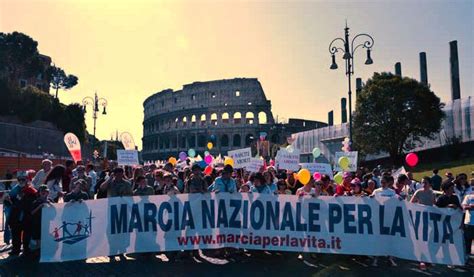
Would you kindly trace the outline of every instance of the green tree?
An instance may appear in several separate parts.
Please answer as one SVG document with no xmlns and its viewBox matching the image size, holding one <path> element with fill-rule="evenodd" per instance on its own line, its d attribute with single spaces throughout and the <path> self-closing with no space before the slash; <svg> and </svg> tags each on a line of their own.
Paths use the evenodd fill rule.
<svg viewBox="0 0 474 277">
<path fill-rule="evenodd" d="M 394 164 L 400 164 L 403 153 L 409 151 L 415 147 L 415 143 L 420 142 L 422 137 L 431 138 L 441 129 L 441 123 L 445 115 L 442 109 L 444 105 L 429 87 L 413 79 L 405 77 L 404 78 L 388 73 L 375 73 L 373 77 L 367 81 L 366 85 L 358 95 L 354 120 L 353 135 L 356 148 L 365 154 L 377 154 L 383 152 L 388 153 Z"/>
<path fill-rule="evenodd" d="M 78 78 L 74 75 L 71 74 L 67 75 L 64 71 L 64 70 L 58 67 L 54 66 L 52 66 L 48 71 L 48 75 L 50 79 L 50 83 L 52 88 L 55 90 L 55 98 L 58 98 L 58 91 L 59 89 L 66 90 L 70 89 L 76 85 L 78 84 Z"/>
<path fill-rule="evenodd" d="M 21 77 L 27 78 L 35 76 L 42 73 L 47 69 L 43 67 L 37 47 L 38 43 L 27 35 L 19 32 L 14 32 L 12 33 L 0 33 L 0 78 L 6 79 L 11 83 L 17 80 Z"/>
</svg>

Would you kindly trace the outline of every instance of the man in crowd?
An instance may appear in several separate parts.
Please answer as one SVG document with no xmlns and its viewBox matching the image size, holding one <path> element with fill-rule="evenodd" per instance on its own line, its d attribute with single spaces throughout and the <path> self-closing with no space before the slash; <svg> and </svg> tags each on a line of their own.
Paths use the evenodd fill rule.
<svg viewBox="0 0 474 277">
<path fill-rule="evenodd" d="M 137 187 L 134 191 L 133 194 L 135 196 L 141 196 L 154 195 L 155 191 L 154 190 L 151 186 L 149 186 L 147 182 L 146 177 L 142 176 L 138 176 L 136 179 Z"/>
<path fill-rule="evenodd" d="M 41 169 L 37 172 L 32 181 L 32 184 L 35 189 L 38 189 L 40 185 L 44 184 L 45 182 L 46 177 L 49 173 L 51 171 L 52 165 L 52 161 L 48 159 L 46 159 L 42 161 L 41 165 Z"/>
<path fill-rule="evenodd" d="M 466 253 L 469 257 L 470 256 L 472 255 L 471 251 L 472 247 L 472 242 L 474 238 L 474 193 L 470 193 L 465 196 L 462 203 L 462 208 L 466 211 L 465 216 L 464 222 L 465 228 L 464 233 L 465 239 Z"/>
<path fill-rule="evenodd" d="M 438 191 L 442 190 L 441 189 L 442 177 L 438 175 L 439 171 L 438 169 L 434 169 L 433 171 L 433 175 L 431 177 L 431 181 L 432 189 Z"/>
<path fill-rule="evenodd" d="M 96 172 L 94 169 L 94 165 L 91 163 L 90 163 L 86 165 L 86 173 L 91 179 L 91 183 L 89 193 L 89 197 L 90 199 L 94 199 L 98 177 Z"/>
<path fill-rule="evenodd" d="M 30 255 L 30 244 L 32 229 L 32 214 L 31 214 L 33 203 L 36 199 L 37 195 L 37 191 L 28 181 L 26 171 L 17 171 L 17 178 L 18 184 L 13 187 L 5 200 L 11 204 L 11 211 L 8 223 L 11 229 L 12 235 L 12 250 L 9 254 L 13 256 L 19 256 L 21 249 L 21 245 L 23 245 L 23 255 Z"/>
<path fill-rule="evenodd" d="M 89 193 L 91 191 L 92 183 L 92 179 L 90 176 L 86 175 L 86 170 L 85 166 L 81 165 L 80 165 L 76 167 L 76 173 L 77 175 L 71 179 L 71 184 L 75 184 L 78 180 L 82 180 L 84 181 L 82 191 L 83 191 L 89 195 L 88 200 L 89 199 L 91 198 L 91 194 L 90 196 Z M 92 197 L 94 196 L 92 193 Z M 71 190 L 72 192 L 72 187 Z"/>
<path fill-rule="evenodd" d="M 194 164 L 191 169 L 192 169 L 192 173 L 188 179 L 186 180 L 185 185 L 184 192 L 187 193 L 202 193 L 207 192 L 207 185 L 201 172 L 201 168 L 198 164 Z"/>
<path fill-rule="evenodd" d="M 88 200 L 89 198 L 89 194 L 87 193 L 88 189 L 88 185 L 84 179 L 77 179 L 73 181 L 72 182 L 72 190 L 64 196 L 64 202 L 73 202 L 78 201 L 80 202 L 84 200 Z"/>
<path fill-rule="evenodd" d="M 233 169 L 231 165 L 225 165 L 222 171 L 222 175 L 221 176 L 216 178 L 212 184 L 213 185 L 209 186 L 208 191 L 217 193 L 222 192 L 227 192 L 232 193 L 237 192 L 237 188 L 235 180 L 231 178 L 232 173 Z"/>
<path fill-rule="evenodd" d="M 132 196 L 133 194 L 132 187 L 130 182 L 124 179 L 124 168 L 116 167 L 110 177 L 106 181 L 101 184 L 100 189 L 107 192 L 107 197 Z"/>
</svg>

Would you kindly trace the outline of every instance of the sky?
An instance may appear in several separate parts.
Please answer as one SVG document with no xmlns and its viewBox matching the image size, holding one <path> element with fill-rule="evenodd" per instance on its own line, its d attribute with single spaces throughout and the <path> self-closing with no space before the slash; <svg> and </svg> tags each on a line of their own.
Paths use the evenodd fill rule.
<svg viewBox="0 0 474 277">
<path fill-rule="evenodd" d="M 0 32 L 22 31 L 38 41 L 40 53 L 50 56 L 54 63 L 79 78 L 79 84 L 71 90 L 58 92 L 62 103 L 82 102 L 83 98 L 97 93 L 108 100 L 107 115 L 98 114 L 96 137 L 107 140 L 116 132 L 130 131 L 140 149 L 143 132 L 143 101 L 153 93 L 169 88 L 177 90 L 194 81 L 206 81 L 239 77 L 258 78 L 268 99 L 272 101 L 273 115 L 281 120 L 292 118 L 327 121 L 327 113 L 334 109 L 335 123 L 340 123 L 340 97 L 347 97 L 347 80 L 344 73 L 342 55 L 337 56 L 339 70 L 329 70 L 331 59 L 328 49 L 329 44 L 334 38 L 343 36 L 346 19 L 352 35 L 368 32 L 376 40 L 371 54 L 375 64 L 363 65 L 366 57 L 364 48 L 355 53 L 355 76 L 367 80 L 374 72 L 393 71 L 395 62 L 402 62 L 402 75 L 419 79 L 419 52 L 427 52 L 428 80 L 432 89 L 444 102 L 450 101 L 449 41 L 457 40 L 460 63 L 461 97 L 473 96 L 474 28 L 474 0 L 442 1 L 438 0 L 304 1 L 222 1 L 80 0 L 0 0 Z M 93 127 L 92 115 L 88 112 L 86 122 L 88 130 L 91 134 Z"/>
</svg>

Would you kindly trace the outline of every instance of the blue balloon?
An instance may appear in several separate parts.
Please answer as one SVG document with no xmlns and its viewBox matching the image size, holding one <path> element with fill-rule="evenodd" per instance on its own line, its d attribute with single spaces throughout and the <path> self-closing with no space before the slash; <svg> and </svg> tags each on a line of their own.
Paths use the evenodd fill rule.
<svg viewBox="0 0 474 277">
<path fill-rule="evenodd" d="M 194 149 L 189 149 L 188 152 L 188 156 L 192 158 L 194 158 L 196 155 L 196 153 Z"/>
</svg>

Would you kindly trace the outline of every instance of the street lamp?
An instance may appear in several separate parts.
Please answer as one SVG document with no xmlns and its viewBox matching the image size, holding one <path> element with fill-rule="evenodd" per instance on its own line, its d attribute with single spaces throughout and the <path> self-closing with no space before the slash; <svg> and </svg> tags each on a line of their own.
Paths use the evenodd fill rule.
<svg viewBox="0 0 474 277">
<path fill-rule="evenodd" d="M 345 33 L 344 38 L 337 38 L 332 41 L 329 46 L 329 50 L 332 59 L 332 63 L 329 69 L 334 70 L 338 68 L 338 66 L 336 62 L 335 55 L 339 50 L 343 52 L 343 58 L 345 61 L 346 71 L 346 75 L 348 79 L 348 87 L 349 109 L 349 138 L 352 143 L 352 104 L 351 93 L 352 95 L 351 86 L 351 77 L 354 73 L 354 54 L 356 50 L 360 47 L 367 49 L 367 57 L 365 63 L 367 65 L 373 64 L 373 61 L 371 57 L 371 51 L 374 43 L 374 39 L 370 35 L 363 33 L 356 35 L 350 42 L 349 35 L 349 29 L 346 21 Z M 363 43 L 358 44 L 354 46 L 355 41 L 358 37 L 363 38 Z M 343 44 L 343 48 L 335 46 L 335 45 L 338 40 Z"/>
<path fill-rule="evenodd" d="M 94 148 L 95 138 L 96 132 L 96 128 L 97 112 L 99 112 L 99 106 L 103 106 L 103 110 L 102 114 L 104 115 L 108 114 L 106 112 L 106 107 L 108 103 L 106 99 L 104 98 L 98 98 L 97 93 L 95 93 L 94 98 L 90 97 L 87 97 L 83 98 L 82 102 L 83 106 L 83 112 L 85 113 L 87 112 L 86 108 L 88 104 L 89 105 L 93 107 L 93 118 L 94 122 L 93 131 L 94 140 L 92 144 L 92 148 Z"/>
</svg>

